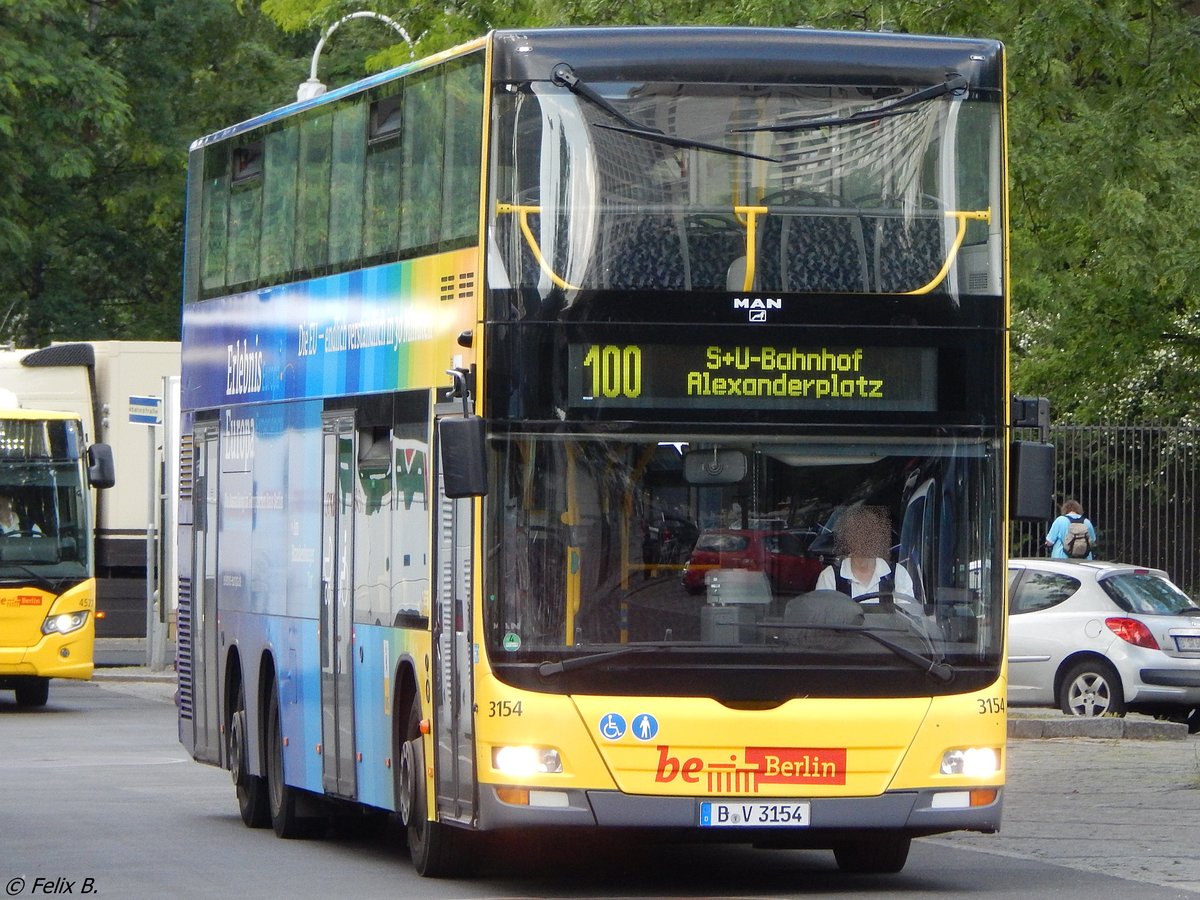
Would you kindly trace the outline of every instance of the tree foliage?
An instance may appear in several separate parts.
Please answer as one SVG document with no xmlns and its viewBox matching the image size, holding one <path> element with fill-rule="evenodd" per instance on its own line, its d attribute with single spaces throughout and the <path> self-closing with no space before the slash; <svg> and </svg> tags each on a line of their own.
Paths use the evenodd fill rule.
<svg viewBox="0 0 1200 900">
<path fill-rule="evenodd" d="M 186 146 L 197 136 L 261 110 L 263 103 L 288 101 L 303 69 L 299 60 L 285 52 L 290 40 L 254 12 L 240 12 L 225 0 L 0 0 L 0 166 L 6 174 L 0 185 L 0 339 L 34 347 L 55 339 L 176 338 L 178 334 Z"/>
<path fill-rule="evenodd" d="M 319 60 L 321 80 L 334 84 L 463 42 L 492 28 L 564 24 L 719 24 L 878 30 L 990 36 L 1004 40 L 1009 54 L 1010 194 L 1014 391 L 1050 396 L 1056 410 L 1085 421 L 1119 417 L 1195 418 L 1193 397 L 1200 396 L 1200 276 L 1195 159 L 1200 158 L 1200 27 L 1195 0 L 887 0 L 736 0 L 718 5 L 689 0 L 415 0 L 395 10 L 379 3 L 329 0 L 230 0 L 0 0 L 0 260 L 0 337 L 36 344 L 53 338 L 173 337 L 177 327 L 186 145 L 197 136 L 290 100 L 322 31 L 354 9 L 371 8 L 398 20 L 413 38 L 412 48 L 376 24 L 344 23 Z"/>
</svg>

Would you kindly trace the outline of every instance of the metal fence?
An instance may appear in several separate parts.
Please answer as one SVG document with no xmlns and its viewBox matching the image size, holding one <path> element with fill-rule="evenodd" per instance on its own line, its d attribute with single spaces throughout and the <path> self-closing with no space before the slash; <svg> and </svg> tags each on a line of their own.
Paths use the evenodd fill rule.
<svg viewBox="0 0 1200 900">
<path fill-rule="evenodd" d="M 1200 429 L 1169 425 L 1087 426 L 1060 424 L 1050 426 L 1049 438 L 1056 446 L 1056 511 L 1067 497 L 1078 499 L 1099 533 L 1095 558 L 1152 566 L 1165 569 L 1178 585 L 1200 600 L 1200 552 L 1196 539 L 1200 531 L 1200 509 L 1194 501 L 1200 485 Z M 1011 556 L 1045 556 L 1044 538 L 1050 522 L 1013 524 Z"/>
</svg>

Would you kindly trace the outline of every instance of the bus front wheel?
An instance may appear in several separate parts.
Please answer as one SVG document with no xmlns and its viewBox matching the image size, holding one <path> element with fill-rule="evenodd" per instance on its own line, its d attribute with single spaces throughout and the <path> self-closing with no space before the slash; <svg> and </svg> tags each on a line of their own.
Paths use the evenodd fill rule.
<svg viewBox="0 0 1200 900">
<path fill-rule="evenodd" d="M 15 689 L 15 697 L 17 705 L 28 707 L 38 707 L 45 706 L 48 700 L 49 686 L 49 678 L 33 676 L 29 676 L 18 683 Z"/>
<path fill-rule="evenodd" d="M 835 859 L 840 870 L 847 873 L 864 874 L 882 874 L 897 873 L 905 867 L 911 844 L 911 838 L 907 836 L 883 834 L 868 837 L 839 845 L 834 848 Z"/>
<path fill-rule="evenodd" d="M 460 830 L 428 818 L 426 769 L 424 757 L 424 739 L 420 732 L 420 710 L 415 700 L 411 708 L 400 756 L 400 769 L 397 790 L 397 809 L 406 828 L 410 855 L 415 869 L 422 877 L 447 877 L 465 874 L 470 870 L 472 854 L 466 846 L 468 835 Z"/>
</svg>

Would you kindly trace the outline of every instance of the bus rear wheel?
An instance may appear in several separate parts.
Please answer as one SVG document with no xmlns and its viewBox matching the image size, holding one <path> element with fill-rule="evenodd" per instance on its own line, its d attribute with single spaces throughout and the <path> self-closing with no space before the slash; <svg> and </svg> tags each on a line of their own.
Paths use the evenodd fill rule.
<svg viewBox="0 0 1200 900">
<path fill-rule="evenodd" d="M 911 844 L 911 837 L 900 835 L 881 834 L 838 845 L 834 849 L 835 859 L 840 870 L 847 873 L 864 874 L 884 874 L 897 873 L 905 867 Z"/>
<path fill-rule="evenodd" d="M 325 822 L 319 818 L 301 816 L 298 811 L 300 800 L 300 790 L 287 784 L 284 778 L 283 743 L 277 690 L 272 686 L 269 697 L 267 724 L 267 789 L 270 821 L 277 836 L 285 839 L 314 837 L 319 833 Z"/>
<path fill-rule="evenodd" d="M 33 676 L 28 676 L 18 683 L 15 689 L 15 697 L 17 705 L 28 707 L 40 707 L 47 704 L 49 689 L 49 678 Z"/>
<path fill-rule="evenodd" d="M 423 877 L 451 877 L 469 873 L 474 860 L 468 844 L 470 835 L 463 831 L 428 818 L 427 807 L 426 769 L 424 757 L 424 740 L 420 732 L 420 709 L 415 700 L 411 707 L 400 755 L 400 770 L 396 790 L 396 807 L 406 827 L 410 854 L 415 870 Z"/>
<path fill-rule="evenodd" d="M 248 728 L 244 689 L 239 687 L 234 711 L 230 721 L 228 754 L 232 779 L 234 783 L 241 817 L 246 826 L 252 828 L 264 828 L 272 823 L 268 802 L 266 778 L 248 773 Z"/>
</svg>

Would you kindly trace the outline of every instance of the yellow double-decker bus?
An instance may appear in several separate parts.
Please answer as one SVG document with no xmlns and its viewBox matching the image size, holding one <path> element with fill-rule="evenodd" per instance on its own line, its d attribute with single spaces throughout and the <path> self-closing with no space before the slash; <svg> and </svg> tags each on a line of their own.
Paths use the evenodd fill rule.
<svg viewBox="0 0 1200 900">
<path fill-rule="evenodd" d="M 999 828 L 1005 771 L 1005 559 L 1008 476 L 1007 289 L 1003 46 L 991 40 L 742 28 L 614 28 L 504 31 L 200 138 L 191 148 L 183 320 L 183 416 L 188 456 L 180 534 L 180 736 L 196 759 L 231 769 L 244 822 L 290 837 L 318 833 L 332 817 L 387 811 L 403 818 L 415 867 L 426 876 L 468 869 L 481 833 L 529 829 L 648 829 L 665 835 L 832 849 L 846 871 L 899 871 L 915 835 Z"/>
</svg>

